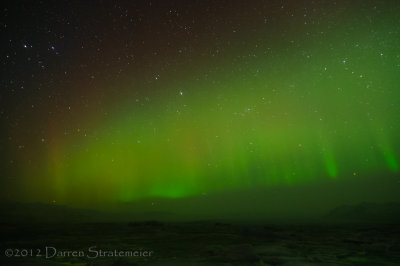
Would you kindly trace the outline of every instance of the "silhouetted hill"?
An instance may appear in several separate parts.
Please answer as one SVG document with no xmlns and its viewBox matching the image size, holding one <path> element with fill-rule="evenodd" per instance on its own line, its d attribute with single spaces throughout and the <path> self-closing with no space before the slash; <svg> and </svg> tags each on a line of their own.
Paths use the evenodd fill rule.
<svg viewBox="0 0 400 266">
<path fill-rule="evenodd" d="M 335 208 L 328 213 L 324 218 L 330 221 L 335 222 L 351 222 L 374 223 L 400 223 L 400 203 L 369 203 L 366 202 L 355 205 L 343 205 Z"/>
<path fill-rule="evenodd" d="M 85 209 L 79 209 L 71 208 L 66 206 L 49 204 L 39 203 L 17 203 L 4 203 L 0 204 L 0 210 L 2 214 L 0 220 L 2 222 L 16 222 L 20 223 L 29 222 L 87 222 L 99 220 L 101 216 L 101 213 L 97 211 Z"/>
<path fill-rule="evenodd" d="M 31 222 L 46 223 L 64 223 L 76 223 L 99 222 L 120 222 L 135 221 L 150 220 L 165 219 L 175 215 L 171 213 L 154 210 L 148 211 L 124 208 L 116 210 L 103 210 L 80 208 L 76 208 L 62 205 L 39 203 L 26 203 L 9 202 L 0 204 L 0 213 L 1 211 L 0 223 L 27 223 Z"/>
<path fill-rule="evenodd" d="M 133 203 L 111 205 L 110 208 L 100 209 L 92 209 L 76 208 L 60 205 L 40 203 L 0 203 L 0 210 L 1 214 L 0 223 L 53 222 L 64 222 L 68 223 L 73 222 L 83 223 L 88 222 L 122 222 L 156 220 L 165 221 L 221 220 L 234 221 L 257 222 L 262 221 L 276 223 L 320 222 L 345 223 L 400 223 L 400 203 L 362 203 L 354 205 L 342 205 L 334 208 L 320 219 L 293 219 L 292 216 L 281 216 L 281 219 L 272 219 L 274 217 L 279 217 L 279 215 L 269 208 L 262 209 L 254 208 L 248 208 L 245 216 L 238 217 L 233 209 L 228 208 L 223 212 L 218 212 L 223 208 L 215 208 L 214 210 L 204 209 L 204 200 L 207 204 L 211 199 L 206 200 L 199 197 L 186 199 L 185 201 L 172 199 L 158 199 L 154 205 L 149 200 Z M 171 209 L 177 210 L 177 213 L 167 212 Z M 185 216 L 182 210 L 188 210 Z M 267 219 L 270 214 L 271 219 Z"/>
</svg>

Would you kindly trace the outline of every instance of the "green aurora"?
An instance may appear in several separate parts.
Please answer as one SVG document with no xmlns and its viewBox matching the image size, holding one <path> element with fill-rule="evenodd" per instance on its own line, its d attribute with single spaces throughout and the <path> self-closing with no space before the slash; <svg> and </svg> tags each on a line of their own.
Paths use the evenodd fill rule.
<svg viewBox="0 0 400 266">
<path fill-rule="evenodd" d="M 56 148 L 48 157 L 37 176 L 45 169 L 49 184 L 55 192 L 54 197 L 62 201 L 76 194 L 86 194 L 89 199 L 97 196 L 104 200 L 128 201 L 146 197 L 182 197 L 220 190 L 276 184 L 290 185 L 302 182 L 310 182 L 318 178 L 350 178 L 354 175 L 398 171 L 399 124 L 398 119 L 398 77 L 388 81 L 387 59 L 382 59 L 378 52 L 355 62 L 344 63 L 329 55 L 329 51 L 317 51 L 303 66 L 295 64 L 288 69 L 271 74 L 264 70 L 271 67 L 267 56 L 261 60 L 254 60 L 246 73 L 236 73 L 236 67 L 217 74 L 213 82 L 191 85 L 190 81 L 180 89 L 176 89 L 176 96 L 167 97 L 171 102 L 162 100 L 136 108 L 135 102 L 126 101 L 126 110 L 113 116 L 100 127 L 98 137 L 81 139 L 77 149 L 72 143 L 61 143 L 63 149 Z M 226 71 L 231 76 L 220 81 L 218 77 L 226 75 Z M 198 93 L 204 87 L 207 93 Z M 357 51 L 345 51 L 350 54 Z M 243 81 L 243 76 L 250 78 Z M 384 83 L 385 87 L 378 85 Z"/>
<path fill-rule="evenodd" d="M 198 51 L 185 63 L 161 70 L 154 75 L 149 70 L 143 78 L 139 70 L 131 69 L 117 78 L 99 80 L 96 84 L 77 82 L 71 85 L 95 95 L 100 91 L 107 91 L 109 97 L 102 110 L 94 108 L 75 117 L 70 123 L 65 119 L 48 119 L 45 147 L 23 154 L 9 151 L 21 162 L 17 181 L 10 182 L 13 198 L 64 203 L 128 202 L 148 198 L 178 198 L 245 189 L 276 186 L 294 186 L 314 183 L 324 179 L 342 180 L 372 176 L 379 178 L 398 175 L 400 159 L 400 74 L 400 25 L 396 11 L 388 6 L 380 13 L 374 13 L 374 9 L 348 7 L 335 9 L 321 6 L 304 16 L 301 8 L 295 6 L 284 14 L 276 14 L 272 9 L 266 15 L 242 17 L 238 15 L 237 20 L 243 20 L 243 26 L 236 31 L 225 31 L 223 26 L 215 25 L 220 41 L 209 42 L 209 36 L 198 42 L 200 51 L 213 51 L 204 59 Z M 173 56 L 165 53 L 163 60 L 172 60 Z"/>
</svg>

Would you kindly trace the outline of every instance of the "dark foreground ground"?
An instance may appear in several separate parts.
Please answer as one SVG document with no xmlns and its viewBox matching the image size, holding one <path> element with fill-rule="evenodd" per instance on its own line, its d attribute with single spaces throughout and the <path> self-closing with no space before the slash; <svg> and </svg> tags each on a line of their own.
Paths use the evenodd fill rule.
<svg viewBox="0 0 400 266">
<path fill-rule="evenodd" d="M 1 255 L 0 265 L 287 265 L 400 265 L 400 225 L 394 225 L 278 225 L 245 225 L 208 222 L 178 223 L 133 222 L 131 223 L 36 224 L 1 224 Z M 139 251 L 148 256 L 136 256 L 126 251 Z M 115 257 L 115 250 L 122 251 L 121 255 Z"/>
</svg>

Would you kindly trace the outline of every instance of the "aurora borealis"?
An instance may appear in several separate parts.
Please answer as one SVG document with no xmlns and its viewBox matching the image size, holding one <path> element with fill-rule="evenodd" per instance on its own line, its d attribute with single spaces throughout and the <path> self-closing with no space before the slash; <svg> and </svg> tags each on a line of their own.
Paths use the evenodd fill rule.
<svg viewBox="0 0 400 266">
<path fill-rule="evenodd" d="M 182 198 L 237 190 L 265 187 L 293 187 L 315 183 L 325 179 L 340 182 L 364 177 L 390 180 L 398 189 L 400 160 L 400 26 L 398 1 L 95 1 L 17 2 L 3 3 L 1 22 L 2 39 L 1 118 L 1 184 L 3 199 L 12 200 L 84 204 L 107 202 L 128 202 L 148 198 Z"/>
</svg>

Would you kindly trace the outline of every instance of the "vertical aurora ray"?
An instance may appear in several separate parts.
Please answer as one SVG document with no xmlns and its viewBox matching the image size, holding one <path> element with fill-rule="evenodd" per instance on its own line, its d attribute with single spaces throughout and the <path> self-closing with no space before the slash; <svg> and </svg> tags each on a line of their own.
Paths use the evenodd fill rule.
<svg viewBox="0 0 400 266">
<path fill-rule="evenodd" d="M 396 172 L 400 169 L 399 168 L 398 162 L 391 148 L 387 147 L 382 151 L 383 155 L 383 156 L 387 165 L 387 166 L 391 171 Z"/>
<path fill-rule="evenodd" d="M 334 155 L 333 154 L 331 151 L 327 151 L 325 152 L 324 153 L 324 161 L 325 167 L 327 172 L 330 177 L 334 178 L 338 176 L 338 171 L 337 166 Z"/>
<path fill-rule="evenodd" d="M 388 152 L 386 152 L 385 154 L 384 152 L 385 158 L 385 159 L 390 169 L 390 170 L 394 171 L 398 171 L 399 167 L 396 159 L 392 153 Z"/>
<path fill-rule="evenodd" d="M 380 123 L 376 123 L 377 132 L 376 137 L 381 156 L 384 160 L 387 168 L 389 168 L 391 171 L 396 172 L 399 170 L 398 160 L 393 148 L 397 142 L 394 140 L 396 139 L 394 134 L 387 130 L 383 129 L 387 127 L 384 127 L 382 122 L 378 122 Z"/>
</svg>

